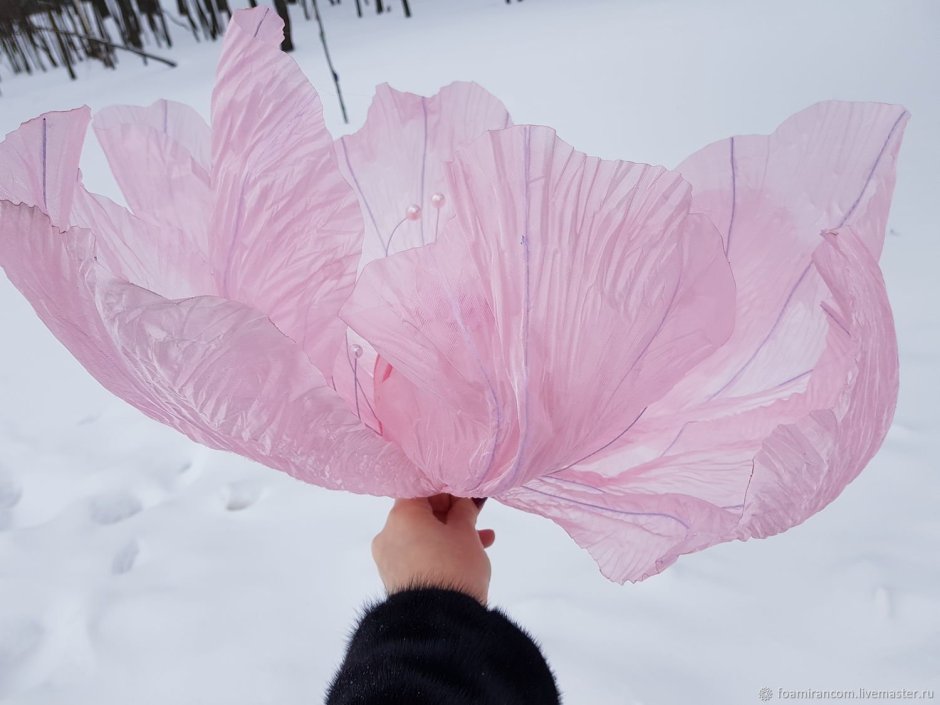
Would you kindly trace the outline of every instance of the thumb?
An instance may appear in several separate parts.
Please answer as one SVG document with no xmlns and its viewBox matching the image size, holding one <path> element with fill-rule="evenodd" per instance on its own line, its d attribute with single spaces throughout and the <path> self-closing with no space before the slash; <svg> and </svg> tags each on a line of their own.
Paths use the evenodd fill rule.
<svg viewBox="0 0 940 705">
<path fill-rule="evenodd" d="M 453 503 L 447 516 L 447 524 L 457 523 L 473 527 L 476 525 L 476 521 L 480 511 L 476 504 L 471 498 L 457 497 L 453 497 Z"/>
</svg>

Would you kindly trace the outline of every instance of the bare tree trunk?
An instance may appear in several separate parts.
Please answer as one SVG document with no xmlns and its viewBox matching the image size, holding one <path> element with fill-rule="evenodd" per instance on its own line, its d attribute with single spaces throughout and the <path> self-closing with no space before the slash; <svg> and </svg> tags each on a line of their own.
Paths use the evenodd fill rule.
<svg viewBox="0 0 940 705">
<path fill-rule="evenodd" d="M 47 14 L 52 30 L 56 35 L 62 60 L 66 66 L 71 79 L 75 80 L 77 77 L 73 69 L 70 53 L 70 49 L 66 45 L 63 38 L 58 29 L 53 11 L 49 10 Z"/>
<path fill-rule="evenodd" d="M 281 44 L 282 51 L 287 52 L 293 51 L 294 47 L 292 39 L 291 25 L 289 13 L 286 0 L 274 0 L 274 5 L 277 13 L 284 23 L 284 37 Z"/>
</svg>

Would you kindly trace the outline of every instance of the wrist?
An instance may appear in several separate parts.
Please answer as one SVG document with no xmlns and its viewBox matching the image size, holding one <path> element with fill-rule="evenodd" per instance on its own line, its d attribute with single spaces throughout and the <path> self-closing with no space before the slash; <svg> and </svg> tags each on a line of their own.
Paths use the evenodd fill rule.
<svg viewBox="0 0 940 705">
<path fill-rule="evenodd" d="M 487 595 L 476 589 L 456 579 L 437 577 L 426 575 L 416 575 L 408 580 L 391 587 L 387 587 L 387 593 L 389 597 L 402 593 L 417 591 L 431 591 L 456 592 L 471 598 L 485 608 L 487 604 Z"/>
</svg>

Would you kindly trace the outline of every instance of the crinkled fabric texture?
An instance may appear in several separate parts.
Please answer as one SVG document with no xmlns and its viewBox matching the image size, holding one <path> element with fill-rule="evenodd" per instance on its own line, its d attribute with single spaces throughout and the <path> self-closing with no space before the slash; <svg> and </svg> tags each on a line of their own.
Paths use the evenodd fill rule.
<svg viewBox="0 0 940 705">
<path fill-rule="evenodd" d="M 386 496 L 481 495 L 553 519 L 593 555 L 606 577 L 623 583 L 656 574 L 682 555 L 726 540 L 768 536 L 798 524 L 833 500 L 877 452 L 891 420 L 898 390 L 897 345 L 879 264 L 906 112 L 901 106 L 825 101 L 792 116 L 770 136 L 738 136 L 709 145 L 673 169 L 591 157 L 573 149 L 547 127 L 514 125 L 502 104 L 475 84 L 454 83 L 430 98 L 379 87 L 363 129 L 335 141 L 326 130 L 319 97 L 293 61 L 278 50 L 282 23 L 268 8 L 236 12 L 224 40 L 208 125 L 189 107 L 162 100 L 148 107 L 114 106 L 95 115 L 93 126 L 129 208 L 85 190 L 77 164 L 90 116 L 87 108 L 38 116 L 0 143 L 0 264 L 51 330 L 101 384 L 148 415 L 211 447 L 232 451 L 324 487 Z"/>
</svg>

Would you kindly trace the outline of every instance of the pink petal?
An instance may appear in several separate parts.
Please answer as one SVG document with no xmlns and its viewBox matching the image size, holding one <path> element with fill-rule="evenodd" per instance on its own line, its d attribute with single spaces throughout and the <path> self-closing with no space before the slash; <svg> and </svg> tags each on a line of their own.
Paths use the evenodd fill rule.
<svg viewBox="0 0 940 705">
<path fill-rule="evenodd" d="M 209 127 L 194 109 L 182 104 L 160 99 L 149 107 L 125 106 L 108 107 L 96 114 L 93 123 L 94 130 L 130 209 L 137 217 L 154 225 L 164 226 L 163 235 L 176 241 L 182 237 L 188 244 L 193 256 L 205 263 L 208 251 L 208 222 L 211 205 L 210 182 L 210 156 L 211 140 Z M 201 293 L 214 293 L 204 289 Z"/>
<path fill-rule="evenodd" d="M 818 367 L 827 375 L 839 374 L 840 392 L 826 407 L 816 409 L 795 423 L 778 426 L 767 439 L 755 459 L 755 467 L 747 491 L 739 536 L 771 536 L 801 522 L 830 503 L 854 479 L 879 449 L 891 424 L 897 400 L 899 377 L 897 345 L 891 310 L 878 265 L 870 250 L 871 234 L 869 219 L 857 224 L 850 222 L 843 229 L 826 235 L 827 243 L 814 253 L 814 265 L 834 295 L 824 308 L 831 322 L 827 347 Z M 832 386 L 815 374 L 806 395 L 814 396 L 815 388 Z"/>
<path fill-rule="evenodd" d="M 501 503 L 550 518 L 560 525 L 581 547 L 589 551 L 605 577 L 619 583 L 639 581 L 660 572 L 673 563 L 678 555 L 699 550 L 718 542 L 719 538 L 734 529 L 737 519 L 736 515 L 688 494 L 671 493 L 663 488 L 654 494 L 600 491 L 590 486 L 561 481 L 553 476 L 535 479 L 498 497 Z"/>
<path fill-rule="evenodd" d="M 212 99 L 212 182 L 214 191 L 210 225 L 209 256 L 221 296 L 245 303 L 265 312 L 283 333 L 300 344 L 324 375 L 330 375 L 345 329 L 335 315 L 353 287 L 362 238 L 362 223 L 354 193 L 339 172 L 318 96 L 293 60 L 279 50 L 282 22 L 270 8 L 260 7 L 235 13 L 226 35 Z"/>
<path fill-rule="evenodd" d="M 356 190 L 365 224 L 365 234 L 359 268 L 376 258 L 434 241 L 440 228 L 454 215 L 453 204 L 446 194 L 445 163 L 453 158 L 456 150 L 491 129 L 503 129 L 511 124 L 508 112 L 498 100 L 475 83 L 454 82 L 430 98 L 398 91 L 385 84 L 378 86 L 364 126 L 358 131 L 335 141 L 337 159 L 345 178 Z M 376 354 L 370 342 L 350 332 L 347 347 L 338 353 L 331 378 L 338 392 L 355 407 L 370 426 L 377 428 L 381 423 L 375 415 L 372 371 L 376 364 Z M 363 352 L 358 361 L 353 361 L 349 345 L 359 345 Z M 412 205 L 420 208 L 417 219 L 407 219 L 406 214 Z"/>
<path fill-rule="evenodd" d="M 457 213 L 436 243 L 377 260 L 366 267 L 341 317 L 371 343 L 393 370 L 376 378 L 375 404 L 385 432 L 444 490 L 462 494 L 496 494 L 546 472 L 578 462 L 622 434 L 693 365 L 721 344 L 730 332 L 733 285 L 717 232 L 703 217 L 688 217 L 689 187 L 679 176 L 661 168 L 595 159 L 574 151 L 547 128 L 525 126 L 489 133 L 458 154 L 447 180 Z"/>
<path fill-rule="evenodd" d="M 739 136 L 705 147 L 677 168 L 693 184 L 693 209 L 708 215 L 721 231 L 738 290 L 735 333 L 725 346 L 674 390 L 675 404 L 685 406 L 690 400 L 750 395 L 805 373 L 821 353 L 824 336 L 823 320 L 816 318 L 816 326 L 809 329 L 800 309 L 811 300 L 810 261 L 821 231 L 840 228 L 851 219 L 866 223 L 863 239 L 877 259 L 881 250 L 894 180 L 896 156 L 908 115 L 902 107 L 876 103 L 830 102 L 816 104 L 788 119 L 770 136 Z"/>
<path fill-rule="evenodd" d="M 138 218 L 105 197 L 90 193 L 79 185 L 74 198 L 71 222 L 76 226 L 92 230 L 95 238 L 95 251 L 99 261 L 114 275 L 168 298 L 182 298 L 214 292 L 214 282 L 210 268 L 202 254 L 196 251 L 183 233 L 168 224 L 158 225 Z"/>
<path fill-rule="evenodd" d="M 811 265 L 812 252 L 818 245 L 820 232 L 850 225 L 858 229 L 873 254 L 881 250 L 895 177 L 895 162 L 908 115 L 901 107 L 874 103 L 820 103 L 789 118 L 772 135 L 737 137 L 708 146 L 678 167 L 693 184 L 693 210 L 705 213 L 723 234 L 737 289 L 735 324 L 731 338 L 648 409 L 633 435 L 608 447 L 602 455 L 618 454 L 619 470 L 680 450 L 687 439 L 697 449 L 713 434 L 706 421 L 766 407 L 762 423 L 738 428 L 752 438 L 763 438 L 777 424 L 796 418 L 804 409 L 777 403 L 805 390 L 825 346 L 828 323 L 819 306 L 830 293 Z M 730 158 L 732 143 L 735 155 L 733 179 Z M 796 416 L 779 416 L 789 407 Z"/>
<path fill-rule="evenodd" d="M 763 157 L 739 161 L 731 260 L 738 285 L 738 323 L 730 340 L 682 380 L 670 393 L 652 404 L 633 430 L 628 444 L 506 495 L 508 504 L 551 516 L 595 556 L 607 576 L 619 581 L 642 579 L 667 567 L 680 555 L 721 541 L 774 534 L 801 522 L 833 500 L 860 471 L 881 444 L 893 413 L 897 392 L 897 353 L 891 314 L 875 256 L 883 237 L 894 181 L 895 159 L 907 113 L 880 105 L 836 104 L 831 111 L 817 105 L 817 122 L 800 122 L 802 133 L 789 131 L 790 120 L 772 138 L 744 138 Z M 676 518 L 668 531 L 657 525 L 584 505 L 603 497 L 605 507 L 618 507 L 622 497 L 647 498 L 633 509 L 659 512 Z M 851 184 L 817 186 L 829 177 L 812 173 L 811 169 L 844 176 Z M 790 173 L 795 194 L 769 186 Z M 760 244 L 779 253 L 775 262 L 764 258 Z M 790 291 L 780 291 L 780 272 L 788 272 Z M 766 191 L 743 190 L 740 184 L 763 183 Z M 714 209 L 709 214 L 727 227 L 730 220 Z M 711 192 L 709 205 L 723 202 L 718 190 Z M 718 153 L 711 146 L 699 154 L 714 160 Z M 662 506 L 662 496 L 675 497 L 672 508 Z M 870 157 L 867 166 L 856 163 L 859 153 Z M 650 537 L 638 540 L 638 528 Z M 827 240 L 820 246 L 819 227 Z"/>
<path fill-rule="evenodd" d="M 830 503 L 861 470 L 881 445 L 891 421 L 897 398 L 898 362 L 891 312 L 878 265 L 854 227 L 849 226 L 820 245 L 814 255 L 814 270 L 832 293 L 826 304 L 830 321 L 826 348 L 808 392 L 793 402 L 803 411 L 793 422 L 779 424 L 760 438 L 751 438 L 752 416 L 765 414 L 764 408 L 724 418 L 723 422 L 708 425 L 699 436 L 699 450 L 688 449 L 627 470 L 618 476 L 602 478 L 587 471 L 572 471 L 538 479 L 498 497 L 506 504 L 552 518 L 597 560 L 605 576 L 618 582 L 638 581 L 664 570 L 681 555 L 724 541 L 772 535 L 801 522 Z M 830 375 L 836 375 L 838 394 L 820 397 L 815 387 L 830 388 Z"/>
<path fill-rule="evenodd" d="M 64 227 L 69 225 L 73 199 L 78 179 L 78 164 L 90 114 L 87 106 L 70 111 L 46 113 L 24 123 L 16 130 L 8 134 L 0 146 L 0 200 L 36 206 L 49 216 L 54 224 Z"/>
<path fill-rule="evenodd" d="M 233 451 L 318 485 L 357 492 L 403 496 L 429 494 L 429 487 L 397 449 L 364 427 L 339 399 L 299 347 L 281 333 L 264 314 L 239 303 L 208 296 L 170 300 L 114 277 L 95 261 L 94 240 L 90 231 L 74 228 L 62 233 L 37 209 L 0 200 L 0 261 L 13 284 L 23 293 L 52 332 L 105 387 L 150 416 L 211 447 Z"/>
<path fill-rule="evenodd" d="M 188 105 L 174 101 L 159 99 L 147 107 L 120 105 L 110 106 L 101 110 L 94 116 L 93 127 L 96 132 L 114 129 L 133 128 L 141 130 L 150 130 L 154 133 L 163 137 L 167 144 L 181 150 L 187 155 L 206 173 L 211 169 L 211 138 L 210 127 L 198 112 Z"/>
<path fill-rule="evenodd" d="M 0 157 L 9 167 L 4 170 L 5 179 L 0 179 L 0 199 L 37 206 L 63 228 L 73 225 L 90 228 L 95 233 L 96 253 L 112 273 L 164 295 L 181 297 L 205 293 L 212 288 L 211 274 L 204 259 L 193 251 L 182 234 L 166 225 L 158 227 L 142 221 L 107 199 L 88 193 L 79 182 L 78 162 L 88 121 L 88 109 L 47 113 L 26 123 L 0 143 Z"/>
<path fill-rule="evenodd" d="M 344 176 L 355 187 L 365 221 L 362 266 L 372 260 L 395 252 L 433 242 L 441 226 L 453 216 L 453 205 L 448 198 L 445 176 L 445 163 L 451 160 L 458 149 L 489 130 L 506 128 L 511 125 L 510 117 L 503 104 L 476 83 L 456 82 L 443 88 L 435 96 L 427 97 L 398 91 L 385 84 L 378 86 L 364 126 L 359 131 L 336 141 L 336 153 Z M 419 217 L 413 221 L 406 217 L 408 208 L 414 205 L 420 208 Z M 435 193 L 444 195 L 443 203 L 439 208 L 432 199 Z"/>
</svg>

